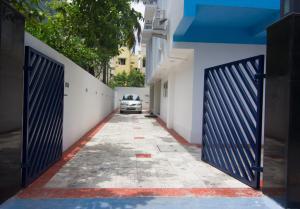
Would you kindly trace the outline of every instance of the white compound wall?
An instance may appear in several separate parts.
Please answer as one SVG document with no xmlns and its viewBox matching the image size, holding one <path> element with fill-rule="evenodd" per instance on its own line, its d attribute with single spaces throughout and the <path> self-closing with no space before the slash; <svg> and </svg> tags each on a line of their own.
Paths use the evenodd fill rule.
<svg viewBox="0 0 300 209">
<path fill-rule="evenodd" d="M 95 126 L 109 114 L 114 110 L 114 91 L 98 79 L 94 77 L 69 59 L 56 51 L 44 43 L 27 33 L 25 35 L 25 46 L 29 46 L 65 65 L 65 89 L 64 106 L 63 139 L 63 151 L 67 149 L 82 137 L 86 133 Z"/>
</svg>

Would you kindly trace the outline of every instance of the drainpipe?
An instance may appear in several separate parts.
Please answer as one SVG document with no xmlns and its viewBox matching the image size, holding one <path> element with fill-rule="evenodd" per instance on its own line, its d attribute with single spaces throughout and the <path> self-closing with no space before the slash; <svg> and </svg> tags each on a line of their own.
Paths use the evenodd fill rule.
<svg viewBox="0 0 300 209">
<path fill-rule="evenodd" d="M 174 99 L 175 77 L 174 73 L 170 73 L 168 77 L 168 91 L 167 108 L 167 126 L 168 128 L 173 129 L 173 125 L 174 105 Z"/>
</svg>

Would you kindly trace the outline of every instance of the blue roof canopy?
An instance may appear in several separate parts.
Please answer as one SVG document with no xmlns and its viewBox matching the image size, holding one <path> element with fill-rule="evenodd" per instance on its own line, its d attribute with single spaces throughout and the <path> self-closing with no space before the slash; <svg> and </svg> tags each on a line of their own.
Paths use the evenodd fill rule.
<svg viewBox="0 0 300 209">
<path fill-rule="evenodd" d="M 266 40 L 266 32 L 265 34 L 266 27 L 276 21 L 280 16 L 280 0 L 185 0 L 184 7 L 184 15 L 174 35 L 174 41 L 189 42 L 227 43 L 250 44 L 265 44 Z"/>
</svg>

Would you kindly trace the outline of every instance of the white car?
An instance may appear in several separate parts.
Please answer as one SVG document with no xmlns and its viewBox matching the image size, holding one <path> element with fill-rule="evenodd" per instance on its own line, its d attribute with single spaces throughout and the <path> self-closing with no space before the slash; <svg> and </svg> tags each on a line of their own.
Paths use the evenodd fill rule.
<svg viewBox="0 0 300 209">
<path fill-rule="evenodd" d="M 122 100 L 120 100 L 120 113 L 129 112 L 135 112 L 142 113 L 142 102 L 139 96 L 134 94 L 127 94 L 123 96 Z"/>
</svg>

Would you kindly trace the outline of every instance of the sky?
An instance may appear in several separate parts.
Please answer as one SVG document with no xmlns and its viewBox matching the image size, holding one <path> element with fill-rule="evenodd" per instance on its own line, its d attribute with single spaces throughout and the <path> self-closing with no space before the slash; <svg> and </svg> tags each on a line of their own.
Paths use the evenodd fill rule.
<svg viewBox="0 0 300 209">
<path fill-rule="evenodd" d="M 142 13 L 143 17 L 144 15 L 145 7 L 143 3 L 142 2 L 141 0 L 140 3 L 132 3 L 132 7 L 137 11 L 141 13 Z M 138 53 L 139 50 L 140 52 L 141 48 L 140 44 L 137 43 L 135 52 Z M 144 28 L 144 23 L 145 22 L 141 21 L 140 22 L 142 29 Z"/>
</svg>

